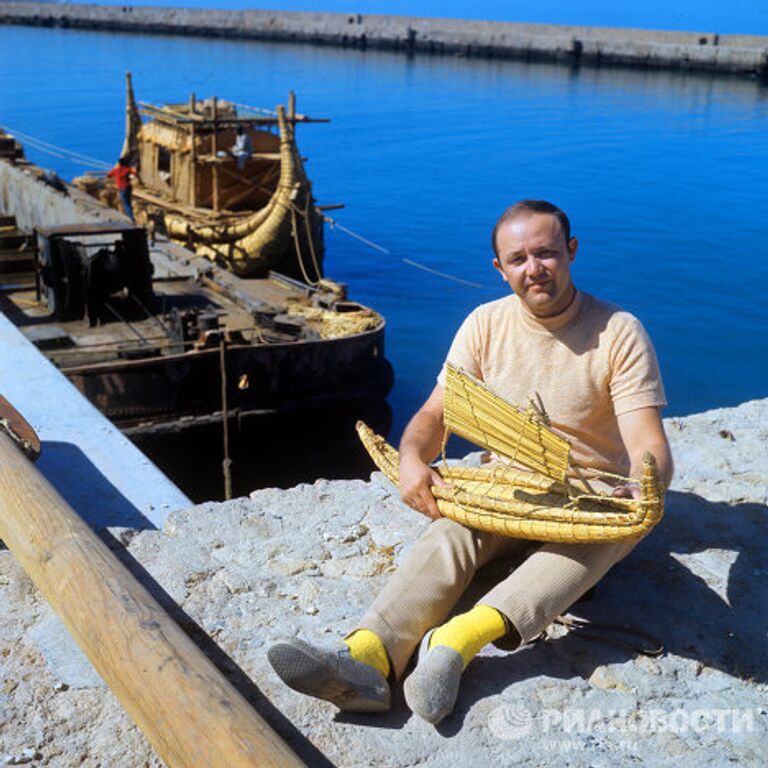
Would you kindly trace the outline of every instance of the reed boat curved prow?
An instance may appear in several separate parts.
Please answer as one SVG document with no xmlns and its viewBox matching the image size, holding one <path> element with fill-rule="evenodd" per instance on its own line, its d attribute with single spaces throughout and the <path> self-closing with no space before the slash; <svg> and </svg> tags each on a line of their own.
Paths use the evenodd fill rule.
<svg viewBox="0 0 768 768">
<path fill-rule="evenodd" d="M 289 96 L 287 109 L 280 104 L 274 112 L 249 108 L 213 98 L 199 102 L 193 95 L 187 103 L 160 107 L 144 103 L 137 107 L 129 73 L 126 86 L 126 135 L 123 152 L 139 169 L 142 182 L 133 188 L 137 219 L 163 227 L 170 238 L 242 277 L 260 277 L 273 270 L 313 285 L 323 278 L 324 218 L 316 207 L 311 184 L 296 144 L 295 127 L 298 122 L 325 122 L 297 114 L 293 92 Z M 244 134 L 250 150 L 239 156 L 233 151 L 239 133 Z"/>
<path fill-rule="evenodd" d="M 664 496 L 655 459 L 649 452 L 644 455 L 639 499 L 618 497 L 593 491 L 588 479 L 607 476 L 615 480 L 630 480 L 578 465 L 570 458 L 570 445 L 546 427 L 544 414 L 531 411 L 527 413 L 501 399 L 481 382 L 462 371 L 448 366 L 445 414 L 446 431 L 464 437 L 519 465 L 521 469 L 500 463 L 484 467 L 456 467 L 444 463 L 436 469 L 449 486 L 432 486 L 438 508 L 443 515 L 468 527 L 517 538 L 568 543 L 614 541 L 643 536 L 663 518 Z M 399 453 L 362 422 L 358 422 L 357 430 L 363 444 L 378 468 L 396 485 L 399 479 Z"/>
</svg>

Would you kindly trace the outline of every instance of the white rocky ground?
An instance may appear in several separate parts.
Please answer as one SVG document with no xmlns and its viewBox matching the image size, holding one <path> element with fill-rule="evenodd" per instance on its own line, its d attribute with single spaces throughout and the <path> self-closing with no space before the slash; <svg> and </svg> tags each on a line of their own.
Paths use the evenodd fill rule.
<svg viewBox="0 0 768 768">
<path fill-rule="evenodd" d="M 544 641 L 510 655 L 494 649 L 485 652 L 467 669 L 456 712 L 436 729 L 411 716 L 398 693 L 392 712 L 382 717 L 340 716 L 332 706 L 305 699 L 284 688 L 265 662 L 266 647 L 279 636 L 332 637 L 344 631 L 370 600 L 425 521 L 401 505 L 387 480 L 319 482 L 285 491 L 267 489 L 230 503 L 201 505 L 172 515 L 163 531 L 112 531 L 129 553 L 232 661 L 222 660 L 258 708 L 310 765 L 449 766 L 457 765 L 598 766 L 638 764 L 716 766 L 731 764 L 764 766 L 768 757 L 768 541 L 764 534 L 768 520 L 768 404 L 767 400 L 666 422 L 677 463 L 676 480 L 667 500 L 667 514 L 661 526 L 602 582 L 591 599 L 574 607 L 574 614 L 598 622 L 631 623 L 664 640 L 667 652 L 657 659 L 560 630 Z M 68 646 L 66 634 L 7 551 L 0 551 L 0 761 L 56 766 L 155 766 L 161 763 L 92 670 Z"/>
</svg>

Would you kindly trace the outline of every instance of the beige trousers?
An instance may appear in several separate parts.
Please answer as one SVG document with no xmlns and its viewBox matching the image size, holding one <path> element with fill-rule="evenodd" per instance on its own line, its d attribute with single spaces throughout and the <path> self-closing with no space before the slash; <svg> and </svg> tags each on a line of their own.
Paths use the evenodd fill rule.
<svg viewBox="0 0 768 768">
<path fill-rule="evenodd" d="M 481 598 L 477 603 L 495 608 L 507 618 L 524 642 L 534 639 L 559 615 L 567 610 L 617 562 L 628 554 L 638 542 L 637 538 L 616 542 L 585 544 L 565 544 L 528 541 L 472 530 L 443 517 L 431 523 L 355 628 L 368 628 L 381 638 L 389 654 L 396 677 L 401 677 L 410 658 L 421 639 L 428 630 L 443 623 L 452 610 L 479 568 L 501 557 L 528 556 L 518 567 Z"/>
</svg>

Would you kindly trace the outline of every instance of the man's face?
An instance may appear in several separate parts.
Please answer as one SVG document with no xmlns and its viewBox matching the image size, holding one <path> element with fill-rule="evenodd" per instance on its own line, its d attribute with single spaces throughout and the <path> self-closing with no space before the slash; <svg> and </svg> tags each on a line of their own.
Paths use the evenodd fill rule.
<svg viewBox="0 0 768 768">
<path fill-rule="evenodd" d="M 529 213 L 518 216 L 502 225 L 498 232 L 496 241 L 498 257 L 493 260 L 493 265 L 514 292 L 533 314 L 540 317 L 554 316 L 565 310 L 573 299 L 574 289 L 570 275 L 570 264 L 575 258 L 578 243 L 574 237 L 567 244 L 558 221 L 551 213 Z"/>
</svg>

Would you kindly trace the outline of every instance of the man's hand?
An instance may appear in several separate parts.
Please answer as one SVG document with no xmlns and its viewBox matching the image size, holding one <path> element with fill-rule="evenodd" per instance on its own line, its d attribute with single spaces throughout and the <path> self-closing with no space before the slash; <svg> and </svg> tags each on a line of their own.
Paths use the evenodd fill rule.
<svg viewBox="0 0 768 768">
<path fill-rule="evenodd" d="M 641 497 L 641 488 L 635 483 L 628 484 L 617 486 L 612 492 L 612 497 L 625 498 L 639 500 Z"/>
<path fill-rule="evenodd" d="M 412 508 L 432 519 L 437 519 L 442 516 L 439 511 L 430 487 L 434 485 L 447 485 L 440 476 L 429 464 L 439 452 L 443 436 L 444 424 L 443 420 L 444 388 L 438 384 L 425 403 L 410 421 L 404 432 L 400 445 L 400 453 L 399 486 L 401 499 Z"/>
<path fill-rule="evenodd" d="M 436 471 L 418 458 L 414 457 L 401 458 L 399 472 L 399 487 L 401 499 L 413 509 L 434 520 L 442 518 L 431 490 L 432 485 L 449 486 Z"/>
</svg>

